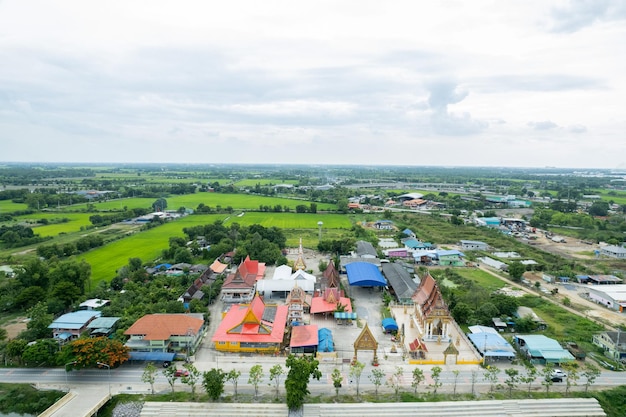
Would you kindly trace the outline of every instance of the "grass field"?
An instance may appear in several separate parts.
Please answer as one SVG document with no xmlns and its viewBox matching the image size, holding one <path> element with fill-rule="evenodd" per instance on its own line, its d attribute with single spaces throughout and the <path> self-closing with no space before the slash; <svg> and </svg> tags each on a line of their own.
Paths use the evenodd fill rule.
<svg viewBox="0 0 626 417">
<path fill-rule="evenodd" d="M 489 291 L 494 291 L 503 287 L 506 285 L 503 281 L 496 277 L 484 271 L 479 269 L 463 268 L 455 268 L 455 272 L 467 279 L 477 282 L 481 287 L 485 288 Z"/>
<path fill-rule="evenodd" d="M 303 236 L 303 245 L 314 248 L 317 244 L 318 230 L 317 221 L 324 221 L 323 236 L 326 238 L 344 233 L 343 229 L 351 228 L 351 222 L 346 216 L 330 214 L 262 213 L 250 212 L 241 217 L 229 216 L 223 214 L 191 215 L 146 231 L 138 232 L 82 255 L 78 259 L 85 259 L 92 267 L 92 286 L 103 280 L 108 281 L 114 277 L 117 269 L 127 264 L 129 258 L 136 257 L 145 262 L 152 261 L 160 255 L 163 249 L 169 248 L 169 237 L 184 237 L 183 228 L 214 223 L 217 220 L 224 220 L 227 227 L 231 222 L 237 222 L 244 226 L 248 226 L 252 224 L 260 224 L 266 227 L 287 227 L 294 230 L 288 234 L 288 245 L 297 247 L 299 237 Z"/>
<path fill-rule="evenodd" d="M 318 222 L 322 220 L 323 224 L 322 229 L 348 229 L 352 227 L 352 224 L 347 216 L 338 214 L 277 213 L 245 212 L 242 216 L 232 215 L 225 224 L 227 225 L 233 222 L 236 222 L 244 226 L 248 226 L 254 224 L 259 224 L 265 227 L 277 227 L 283 229 L 314 229 L 317 234 L 318 228 Z"/>
<path fill-rule="evenodd" d="M 45 213 L 39 213 L 20 217 L 20 220 L 33 219 L 33 220 L 46 219 L 51 222 L 53 222 L 57 219 L 67 218 L 70 221 L 63 223 L 57 223 L 33 227 L 33 232 L 43 237 L 52 236 L 57 236 L 62 233 L 71 233 L 80 231 L 82 226 L 90 226 L 91 224 L 89 218 L 93 213 L 53 213 L 47 212 Z"/>
<path fill-rule="evenodd" d="M 268 206 L 273 207 L 277 205 L 286 206 L 295 211 L 296 205 L 310 205 L 310 201 L 294 199 L 242 194 L 200 193 L 179 195 L 166 198 L 168 207 L 168 210 L 176 210 L 181 207 L 195 209 L 202 203 L 210 207 L 215 208 L 220 205 L 222 208 L 231 207 L 234 209 L 253 210 L 257 210 L 261 206 Z M 94 203 L 95 210 L 102 211 L 121 210 L 124 206 L 129 209 L 136 208 L 150 208 L 152 204 L 156 201 L 156 198 L 127 198 Z M 69 211 L 86 210 L 88 204 L 78 204 L 63 208 L 63 211 Z M 333 204 L 321 203 L 316 203 L 318 210 L 333 210 L 337 207 Z"/>
<path fill-rule="evenodd" d="M 11 213 L 17 211 L 24 210 L 28 209 L 28 205 L 24 203 L 14 203 L 13 201 L 9 200 L 0 200 L 0 214 L 4 214 Z"/>
</svg>

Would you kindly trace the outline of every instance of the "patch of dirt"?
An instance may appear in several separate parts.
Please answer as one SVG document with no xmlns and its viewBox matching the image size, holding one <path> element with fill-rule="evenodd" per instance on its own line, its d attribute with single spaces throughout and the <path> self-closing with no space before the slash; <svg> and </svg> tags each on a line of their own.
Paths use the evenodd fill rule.
<svg viewBox="0 0 626 417">
<path fill-rule="evenodd" d="M 19 317 L 2 326 L 7 330 L 7 336 L 8 340 L 15 338 L 21 331 L 26 330 L 27 324 L 27 317 Z"/>
</svg>

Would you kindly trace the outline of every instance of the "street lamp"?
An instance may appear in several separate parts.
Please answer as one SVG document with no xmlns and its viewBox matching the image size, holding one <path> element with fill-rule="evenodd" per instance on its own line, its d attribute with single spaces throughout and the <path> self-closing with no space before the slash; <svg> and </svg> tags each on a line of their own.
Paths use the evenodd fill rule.
<svg viewBox="0 0 626 417">
<path fill-rule="evenodd" d="M 110 365 L 101 362 L 97 362 L 97 366 L 98 365 L 102 367 L 106 367 L 108 369 L 108 373 L 109 397 L 111 397 L 111 370 Z"/>
<path fill-rule="evenodd" d="M 65 380 L 68 393 L 70 391 L 68 379 L 67 373 L 68 375 L 68 368 L 67 370 L 68 365 L 74 365 L 78 362 L 76 361 L 72 361 L 65 364 Z"/>
</svg>

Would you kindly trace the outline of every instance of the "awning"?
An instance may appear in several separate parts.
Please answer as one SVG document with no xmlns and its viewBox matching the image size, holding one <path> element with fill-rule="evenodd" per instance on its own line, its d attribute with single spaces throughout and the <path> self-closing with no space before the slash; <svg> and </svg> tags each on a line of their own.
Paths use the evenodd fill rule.
<svg viewBox="0 0 626 417">
<path fill-rule="evenodd" d="M 141 352 L 131 351 L 129 354 L 129 360 L 148 361 L 158 361 L 156 362 L 165 361 L 173 361 L 176 353 L 168 352 Z"/>
<path fill-rule="evenodd" d="M 334 318 L 337 319 L 341 319 L 348 320 L 348 319 L 352 320 L 356 320 L 357 318 L 357 313 L 351 312 L 335 312 L 334 314 Z"/>
<path fill-rule="evenodd" d="M 394 318 L 386 318 L 382 320 L 382 325 L 385 330 L 398 330 L 398 326 Z"/>
</svg>

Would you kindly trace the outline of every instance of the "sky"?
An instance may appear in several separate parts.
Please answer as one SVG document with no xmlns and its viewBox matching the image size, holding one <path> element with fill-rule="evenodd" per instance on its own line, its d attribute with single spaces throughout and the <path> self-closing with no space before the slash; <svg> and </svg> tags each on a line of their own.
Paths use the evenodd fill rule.
<svg viewBox="0 0 626 417">
<path fill-rule="evenodd" d="M 363 0 L 164 1 L 0 0 L 0 162 L 110 162 L 484 166 L 602 168 L 626 168 L 626 0 L 498 0 L 377 1 Z"/>
</svg>

